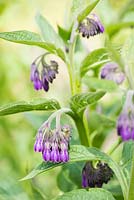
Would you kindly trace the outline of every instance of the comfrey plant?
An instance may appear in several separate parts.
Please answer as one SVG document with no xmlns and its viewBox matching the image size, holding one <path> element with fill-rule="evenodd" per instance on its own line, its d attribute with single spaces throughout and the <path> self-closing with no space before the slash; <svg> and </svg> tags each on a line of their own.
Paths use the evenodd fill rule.
<svg viewBox="0 0 134 200">
<path fill-rule="evenodd" d="M 134 200 L 134 158 L 133 160 L 134 152 L 134 83 L 133 72 L 134 64 L 133 60 L 134 42 L 134 35 L 133 30 L 129 29 L 130 35 L 126 42 L 119 47 L 112 44 L 112 36 L 122 28 L 120 24 L 119 18 L 113 28 L 104 26 L 99 16 L 92 11 L 100 1 L 96 0 L 90 2 L 86 1 L 77 1 L 73 0 L 69 16 L 67 20 L 69 24 L 66 29 L 58 25 L 58 34 L 44 17 L 39 14 L 35 18 L 43 36 L 27 31 L 0 32 L 0 38 L 13 42 L 37 46 L 44 49 L 44 53 L 36 58 L 31 64 L 30 78 L 35 90 L 42 90 L 42 93 L 48 92 L 49 88 L 60 72 L 59 67 L 63 62 L 66 64 L 69 76 L 71 96 L 67 101 L 69 103 L 62 108 L 57 100 L 52 99 L 36 99 L 24 104 L 22 102 L 14 103 L 1 107 L 0 114 L 4 115 L 33 110 L 38 110 L 47 111 L 53 111 L 40 127 L 37 131 L 34 147 L 34 151 L 42 154 L 42 163 L 21 180 L 28 180 L 43 172 L 50 170 L 60 165 L 61 167 L 58 180 L 64 180 L 64 190 L 62 181 L 58 181 L 58 187 L 65 193 L 55 198 L 58 200 L 63 199 L 71 199 L 75 200 L 84 199 L 95 199 L 102 200 L 106 199 L 111 200 L 117 199 Z M 98 34 L 105 40 L 104 47 L 94 50 L 89 53 L 84 47 L 83 40 L 94 39 Z M 58 57 L 58 61 L 52 58 L 48 59 L 48 54 L 50 58 L 53 54 Z M 104 140 L 109 148 L 103 148 Z M 111 105 L 107 103 L 110 95 Z M 112 137 L 109 143 L 107 137 Z M 126 26 L 132 26 L 131 22 Z M 115 193 L 119 190 L 118 194 Z"/>
</svg>

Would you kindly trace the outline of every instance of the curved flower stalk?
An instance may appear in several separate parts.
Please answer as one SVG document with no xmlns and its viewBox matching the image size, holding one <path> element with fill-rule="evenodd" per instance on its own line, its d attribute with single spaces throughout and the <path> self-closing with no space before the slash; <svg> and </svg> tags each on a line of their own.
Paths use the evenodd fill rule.
<svg viewBox="0 0 134 200">
<path fill-rule="evenodd" d="M 58 63 L 56 61 L 52 60 L 51 59 L 50 64 L 47 64 L 45 61 L 45 56 L 49 53 L 46 53 L 36 58 L 35 60 L 31 65 L 31 73 L 30 78 L 33 83 L 35 90 L 39 90 L 43 89 L 47 92 L 49 89 L 49 83 L 52 83 L 54 78 L 56 78 L 56 74 L 58 74 Z M 39 69 L 39 65 L 40 67 L 42 69 Z"/>
<path fill-rule="evenodd" d="M 69 159 L 69 153 L 68 153 L 70 137 L 71 129 L 69 125 L 60 126 L 60 117 L 59 112 L 56 117 L 56 127 L 53 129 L 51 129 L 51 122 L 53 118 L 53 113 L 50 117 L 39 129 L 37 134 L 35 143 L 34 148 L 35 151 L 38 152 L 42 152 L 43 159 L 46 161 L 52 162 L 54 163 L 63 162 L 67 162 Z"/>
<path fill-rule="evenodd" d="M 134 91 L 132 90 L 128 90 L 125 103 L 118 119 L 117 126 L 117 132 L 119 136 L 121 136 L 123 141 L 130 140 L 130 139 L 134 140 Z"/>
</svg>

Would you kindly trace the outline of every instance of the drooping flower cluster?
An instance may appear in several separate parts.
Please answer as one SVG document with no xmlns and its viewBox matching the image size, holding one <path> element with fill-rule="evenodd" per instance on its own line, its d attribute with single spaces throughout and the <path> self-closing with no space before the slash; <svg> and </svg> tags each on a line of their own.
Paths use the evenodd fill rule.
<svg viewBox="0 0 134 200">
<path fill-rule="evenodd" d="M 106 64 L 102 67 L 101 72 L 101 78 L 104 79 L 111 80 L 118 84 L 120 84 L 124 81 L 125 77 L 124 73 L 122 72 L 121 71 L 119 68 L 118 64 L 114 62 L 110 62 Z"/>
<path fill-rule="evenodd" d="M 87 17 L 85 21 L 80 23 L 79 27 L 78 28 L 79 33 L 82 33 L 82 36 L 85 37 L 89 38 L 91 36 L 98 35 L 96 34 L 102 33 L 104 32 L 104 28 L 99 19 L 97 16 L 98 15 L 92 14 L 91 14 L 89 18 Z"/>
<path fill-rule="evenodd" d="M 58 63 L 56 61 L 52 60 L 51 59 L 50 64 L 47 64 L 45 61 L 45 56 L 48 54 L 43 54 L 45 55 L 40 56 L 37 58 L 36 59 L 31 65 L 31 74 L 30 78 L 33 83 L 35 89 L 38 90 L 45 89 L 43 90 L 48 91 L 49 89 L 49 84 L 50 82 L 51 84 L 56 77 L 57 72 L 58 74 Z M 40 69 L 39 70 L 39 65 L 42 68 Z"/>
<path fill-rule="evenodd" d="M 109 166 L 105 163 L 103 163 L 99 161 L 96 166 L 96 168 L 94 168 L 92 162 L 88 161 L 85 165 L 82 171 L 82 185 L 84 188 L 93 187 L 102 187 L 103 183 L 108 183 L 108 182 L 113 175 L 113 172 Z"/>
<path fill-rule="evenodd" d="M 37 152 L 42 152 L 43 159 L 46 161 L 52 162 L 54 163 L 63 162 L 67 162 L 69 159 L 69 155 L 68 150 L 69 146 L 70 134 L 71 130 L 69 125 L 65 125 L 63 126 L 59 129 L 50 129 L 50 126 L 48 122 L 46 122 L 38 131 L 35 142 L 34 149 Z"/>
<path fill-rule="evenodd" d="M 117 132 L 119 136 L 121 136 L 123 141 L 126 141 L 131 139 L 134 140 L 134 91 L 130 90 L 128 90 L 125 103 L 122 110 L 120 115 L 118 119 L 117 126 Z"/>
</svg>

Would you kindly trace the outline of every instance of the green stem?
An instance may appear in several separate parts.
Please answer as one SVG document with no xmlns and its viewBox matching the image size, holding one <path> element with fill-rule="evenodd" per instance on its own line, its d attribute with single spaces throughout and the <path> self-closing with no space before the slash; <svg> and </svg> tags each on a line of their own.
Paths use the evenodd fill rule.
<svg viewBox="0 0 134 200">
<path fill-rule="evenodd" d="M 75 115 L 74 119 L 78 132 L 80 140 L 82 145 L 86 146 L 90 146 L 89 141 L 89 139 L 86 133 L 85 126 L 84 126 L 82 118 L 81 118 L 77 115 Z"/>
<path fill-rule="evenodd" d="M 130 180 L 128 192 L 128 195 L 127 200 L 134 200 L 134 144 L 133 147 L 132 160 L 131 167 Z"/>
<path fill-rule="evenodd" d="M 111 155 L 118 147 L 122 141 L 120 137 L 118 137 L 118 141 L 117 139 L 114 144 L 112 144 L 110 148 L 107 152 L 108 155 Z"/>
</svg>

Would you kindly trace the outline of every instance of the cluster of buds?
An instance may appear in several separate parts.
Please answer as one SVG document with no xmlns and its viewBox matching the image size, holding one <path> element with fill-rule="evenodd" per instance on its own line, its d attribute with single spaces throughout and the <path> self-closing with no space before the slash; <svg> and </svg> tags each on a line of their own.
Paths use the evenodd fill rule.
<svg viewBox="0 0 134 200">
<path fill-rule="evenodd" d="M 111 80 L 118 84 L 120 84 L 124 81 L 125 77 L 124 73 L 122 72 L 121 71 L 119 68 L 118 64 L 114 62 L 110 62 L 106 64 L 102 67 L 101 72 L 101 78 L 104 79 Z"/>
<path fill-rule="evenodd" d="M 134 140 L 134 91 L 130 90 L 128 90 L 125 103 L 122 110 L 120 115 L 118 119 L 117 126 L 117 131 L 118 135 L 122 137 L 123 141 L 126 141 L 131 139 Z"/>
<path fill-rule="evenodd" d="M 31 74 L 30 78 L 33 83 L 35 89 L 38 90 L 45 89 L 43 90 L 48 91 L 49 89 L 49 84 L 50 82 L 51 84 L 56 77 L 57 72 L 58 74 L 58 63 L 56 61 L 52 60 L 51 59 L 50 64 L 47 64 L 45 61 L 45 56 L 49 53 L 45 53 L 47 54 L 42 55 L 37 58 L 36 59 L 31 65 Z M 39 65 L 42 68 L 40 69 L 39 70 Z"/>
<path fill-rule="evenodd" d="M 108 182 L 113 175 L 113 171 L 111 169 L 106 163 L 102 163 L 99 161 L 96 166 L 96 168 L 94 168 L 92 162 L 88 161 L 85 165 L 82 171 L 82 186 L 85 188 L 92 187 L 90 188 L 97 187 L 102 187 L 103 183 L 108 183 Z"/>
<path fill-rule="evenodd" d="M 104 28 L 99 19 L 95 14 L 91 14 L 89 18 L 88 17 L 83 21 L 85 22 L 81 22 L 79 25 L 78 29 L 79 33 L 82 33 L 82 36 L 85 37 L 90 38 L 88 37 L 93 36 L 104 32 Z"/>
<path fill-rule="evenodd" d="M 47 120 L 39 129 L 37 134 L 35 143 L 34 148 L 35 151 L 38 152 L 42 152 L 42 154 L 44 161 L 47 161 L 55 163 L 63 162 L 67 162 L 69 159 L 69 152 L 68 154 L 70 135 L 71 129 L 69 125 L 66 125 L 53 129 L 50 128 L 50 124 Z"/>
</svg>

